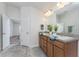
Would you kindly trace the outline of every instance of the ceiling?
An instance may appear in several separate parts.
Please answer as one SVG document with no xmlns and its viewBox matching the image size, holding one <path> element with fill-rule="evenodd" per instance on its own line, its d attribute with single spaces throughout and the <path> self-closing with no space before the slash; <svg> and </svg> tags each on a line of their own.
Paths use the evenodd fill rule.
<svg viewBox="0 0 79 59">
<path fill-rule="evenodd" d="M 70 6 L 69 5 L 65 6 L 64 8 L 56 9 L 57 8 L 57 2 L 5 2 L 5 4 L 9 5 L 9 6 L 15 6 L 15 7 L 21 8 L 21 7 L 33 7 L 36 8 L 44 13 L 47 12 L 48 10 L 51 10 L 51 9 L 53 10 L 56 9 L 55 11 L 56 11 L 56 12 L 58 15 L 68 10 L 74 9 L 73 8 L 76 9 L 76 8 L 79 8 L 79 3 L 72 3 L 72 4 L 70 4 Z M 75 6 L 78 6 L 78 7 Z M 72 4 L 73 4 L 73 5 Z M 78 4 L 78 5 L 77 5 Z M 75 7 L 75 8 L 74 7 Z"/>
<path fill-rule="evenodd" d="M 56 6 L 57 2 L 6 2 L 7 5 L 12 5 L 18 7 L 25 7 L 23 6 L 30 7 L 34 7 L 42 11 L 43 12 L 47 12 L 47 10 L 52 9 Z"/>
</svg>

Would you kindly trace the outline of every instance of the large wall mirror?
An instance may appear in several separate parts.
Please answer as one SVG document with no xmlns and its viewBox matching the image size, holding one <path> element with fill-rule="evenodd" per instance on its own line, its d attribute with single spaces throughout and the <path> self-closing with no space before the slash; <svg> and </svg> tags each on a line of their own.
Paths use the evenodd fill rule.
<svg viewBox="0 0 79 59">
<path fill-rule="evenodd" d="M 78 35 L 79 38 L 79 6 L 77 6 L 79 5 L 75 6 L 75 8 L 73 8 L 63 12 L 64 13 L 57 14 L 57 22 L 59 23 L 63 23 L 64 29 L 64 31 L 62 32 L 66 33 L 70 34 L 68 33 Z M 62 8 L 61 10 L 63 11 Z"/>
</svg>

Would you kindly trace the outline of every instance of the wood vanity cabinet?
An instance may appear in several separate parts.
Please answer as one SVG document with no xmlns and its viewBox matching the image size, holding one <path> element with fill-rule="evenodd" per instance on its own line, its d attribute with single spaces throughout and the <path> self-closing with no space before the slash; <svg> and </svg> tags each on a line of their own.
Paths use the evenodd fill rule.
<svg viewBox="0 0 79 59">
<path fill-rule="evenodd" d="M 41 35 L 43 36 L 41 36 L 40 34 L 39 44 L 41 48 L 48 57 L 75 57 L 79 54 L 76 53 L 78 53 L 77 48 L 78 50 L 78 40 L 75 40 L 70 42 L 66 42 L 66 43 L 58 40 L 54 41 L 52 41 L 46 36 Z"/>
<path fill-rule="evenodd" d="M 53 50 L 54 46 L 52 45 L 50 40 L 48 40 L 47 45 L 47 56 L 52 57 L 54 54 L 53 55 L 54 51 L 53 52 L 54 48 Z"/>
<path fill-rule="evenodd" d="M 54 57 L 63 57 L 64 55 L 64 50 L 56 46 L 54 46 Z"/>
<path fill-rule="evenodd" d="M 48 38 L 44 36 L 40 36 L 39 44 L 43 51 L 47 54 L 47 42 Z"/>
<path fill-rule="evenodd" d="M 42 36 L 38 37 L 40 38 L 39 43 L 39 45 L 42 49 L 43 47 L 42 45 L 43 43 L 42 39 L 43 41 Z"/>
<path fill-rule="evenodd" d="M 54 55 L 52 56 L 57 57 L 63 57 L 64 55 L 64 51 L 65 53 L 64 48 L 64 43 L 63 43 L 59 41 L 55 41 L 53 42 L 54 48 Z"/>
</svg>

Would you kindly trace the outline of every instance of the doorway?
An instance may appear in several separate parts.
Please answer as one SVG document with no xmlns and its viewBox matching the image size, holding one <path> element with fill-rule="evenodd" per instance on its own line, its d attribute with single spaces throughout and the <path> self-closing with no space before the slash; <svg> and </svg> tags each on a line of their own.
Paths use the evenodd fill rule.
<svg viewBox="0 0 79 59">
<path fill-rule="evenodd" d="M 17 22 L 13 20 L 10 20 L 10 44 L 19 45 L 20 45 L 20 40 L 19 35 L 20 37 L 19 32 L 19 28 L 20 24 Z"/>
</svg>

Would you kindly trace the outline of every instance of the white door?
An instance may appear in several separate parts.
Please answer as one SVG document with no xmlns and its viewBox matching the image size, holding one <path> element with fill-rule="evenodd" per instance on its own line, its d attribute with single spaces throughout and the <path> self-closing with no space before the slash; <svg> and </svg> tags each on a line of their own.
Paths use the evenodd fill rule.
<svg viewBox="0 0 79 59">
<path fill-rule="evenodd" d="M 7 16 L 4 15 L 3 18 L 3 49 L 9 46 L 10 44 L 10 21 L 7 17 Z"/>
<path fill-rule="evenodd" d="M 21 16 L 21 26 L 20 27 L 21 27 L 21 31 L 20 31 L 20 41 L 21 41 L 21 45 L 24 45 L 24 46 L 30 46 L 30 17 L 29 16 L 31 16 L 29 15 L 29 12 L 28 12 L 29 10 L 28 8 L 23 8 L 21 12 L 21 15 L 23 15 Z M 28 10 L 28 11 L 27 11 Z M 26 11 L 26 12 L 25 12 Z"/>
<path fill-rule="evenodd" d="M 2 34 L 2 16 L 0 16 L 0 52 L 2 50 L 3 44 L 1 43 L 3 43 L 2 39 L 3 41 Z"/>
<path fill-rule="evenodd" d="M 29 23 L 29 19 L 27 19 L 21 22 L 21 34 L 20 32 L 21 38 L 21 45 L 29 46 L 30 34 L 30 28 Z"/>
</svg>

